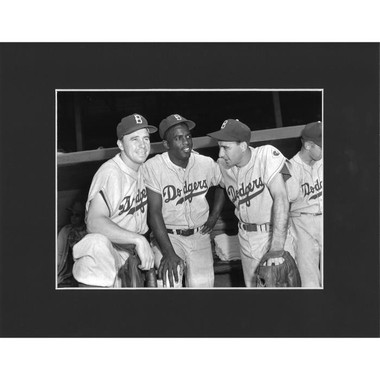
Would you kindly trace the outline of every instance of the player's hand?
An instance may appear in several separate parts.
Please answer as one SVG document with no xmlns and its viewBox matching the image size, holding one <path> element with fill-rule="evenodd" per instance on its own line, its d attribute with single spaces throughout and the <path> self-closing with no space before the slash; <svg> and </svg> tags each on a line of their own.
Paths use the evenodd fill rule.
<svg viewBox="0 0 380 380">
<path fill-rule="evenodd" d="M 217 221 L 217 218 L 209 217 L 205 224 L 202 227 L 200 232 L 203 234 L 211 233 Z"/>
<path fill-rule="evenodd" d="M 279 265 L 281 264 L 286 260 L 282 257 L 278 257 L 274 258 L 271 258 L 266 261 L 266 265 L 268 266 L 275 265 Z M 269 251 L 272 252 L 273 252 L 273 250 Z"/>
<path fill-rule="evenodd" d="M 274 265 L 279 265 L 283 263 L 284 262 L 284 258 L 270 258 L 272 259 L 268 259 L 264 265 L 265 267 L 265 265 L 269 266 Z"/>
<path fill-rule="evenodd" d="M 148 270 L 154 267 L 154 256 L 153 252 L 149 243 L 145 238 L 146 237 L 141 236 L 141 240 L 140 238 L 136 243 L 136 251 L 141 261 L 141 263 L 138 267 L 142 270 Z"/>
<path fill-rule="evenodd" d="M 177 282 L 179 281 L 178 272 L 178 267 L 180 267 L 180 271 L 183 271 L 184 266 L 184 262 L 180 257 L 175 254 L 170 253 L 162 257 L 158 271 L 158 278 L 163 280 L 163 286 L 167 288 L 170 283 L 170 287 L 174 287 L 174 281 Z M 167 277 L 169 280 L 169 284 L 167 284 Z"/>
</svg>

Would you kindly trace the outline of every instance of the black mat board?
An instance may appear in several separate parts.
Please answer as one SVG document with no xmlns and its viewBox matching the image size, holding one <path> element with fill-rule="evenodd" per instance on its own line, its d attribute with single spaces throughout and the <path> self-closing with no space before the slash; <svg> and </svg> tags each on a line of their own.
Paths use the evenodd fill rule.
<svg viewBox="0 0 380 380">
<path fill-rule="evenodd" d="M 379 106 L 379 45 L 374 43 L 224 44 L 158 44 L 154 43 L 112 44 L 2 43 L 0 47 L 0 206 L 0 335 L 4 337 L 379 337 L 379 331 Z M 190 290 L 123 290 L 55 291 L 55 89 L 130 89 L 139 89 L 318 88 L 324 89 L 324 124 L 325 196 L 324 234 L 325 282 L 324 290 Z"/>
</svg>

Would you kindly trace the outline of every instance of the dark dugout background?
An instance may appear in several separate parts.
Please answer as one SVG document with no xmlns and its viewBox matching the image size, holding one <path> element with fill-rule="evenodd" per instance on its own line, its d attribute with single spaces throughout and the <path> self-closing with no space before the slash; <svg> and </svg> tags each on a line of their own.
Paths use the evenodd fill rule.
<svg viewBox="0 0 380 380">
<path fill-rule="evenodd" d="M 116 148 L 116 126 L 124 116 L 136 112 L 145 116 L 152 125 L 159 126 L 160 121 L 169 114 L 177 113 L 196 122 L 196 127 L 191 131 L 193 137 L 201 137 L 220 128 L 221 123 L 228 118 L 237 118 L 247 124 L 253 131 L 284 126 L 302 125 L 322 119 L 322 90 L 283 90 L 275 92 L 268 90 L 225 90 L 221 91 L 192 89 L 191 91 L 177 90 L 141 90 L 111 91 L 97 90 L 93 91 L 57 90 L 57 151 L 66 153 L 103 148 Z M 74 165 L 59 165 L 58 159 L 57 184 L 58 195 L 57 200 L 58 231 L 66 224 L 70 223 L 70 215 L 67 209 L 75 199 L 80 200 L 85 203 L 93 176 L 106 159 L 82 162 Z M 269 140 L 250 143 L 254 146 L 269 144 L 276 146 L 287 158 L 293 157 L 301 147 L 300 137 L 275 140 Z M 205 148 L 197 148 L 197 152 L 217 159 L 219 150 L 217 146 Z M 233 218 L 233 206 L 231 202 L 226 202 L 222 215 L 224 220 Z M 161 143 L 159 132 L 150 136 L 152 143 Z M 214 187 L 207 194 L 209 204 L 213 204 Z M 237 220 L 231 220 L 232 233 L 237 233 Z M 276 98 L 277 110 L 281 109 L 276 118 L 274 98 Z"/>
<path fill-rule="evenodd" d="M 379 44 L 1 44 L 0 49 L 1 192 L 0 335 L 6 337 L 368 337 L 379 336 L 379 254 L 378 239 L 379 191 L 378 184 L 379 162 L 378 156 L 379 126 Z M 55 285 L 55 89 L 67 89 L 234 88 L 324 88 L 325 225 L 324 230 L 325 290 L 243 290 L 123 291 L 56 291 Z"/>
</svg>

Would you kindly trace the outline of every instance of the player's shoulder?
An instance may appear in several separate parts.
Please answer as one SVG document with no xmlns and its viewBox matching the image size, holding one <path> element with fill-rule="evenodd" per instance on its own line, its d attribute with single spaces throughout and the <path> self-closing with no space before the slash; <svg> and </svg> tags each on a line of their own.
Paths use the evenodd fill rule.
<svg viewBox="0 0 380 380">
<path fill-rule="evenodd" d="M 107 176 L 112 175 L 119 172 L 119 167 L 116 162 L 116 156 L 107 161 L 101 165 L 97 171 L 96 175 L 103 175 Z"/>
<path fill-rule="evenodd" d="M 156 155 L 148 159 L 143 165 L 145 167 L 149 168 L 158 164 L 162 164 L 164 162 L 164 158 L 167 154 L 166 152 L 161 154 L 156 154 Z"/>
<path fill-rule="evenodd" d="M 289 169 L 292 174 L 296 174 L 302 172 L 303 170 L 303 165 L 298 153 L 297 154 L 293 156 L 290 160 L 287 161 L 287 164 Z"/>
<path fill-rule="evenodd" d="M 195 151 L 192 151 L 192 154 L 194 159 L 196 163 L 202 163 L 215 164 L 215 162 L 211 157 L 204 155 L 201 154 Z"/>
<path fill-rule="evenodd" d="M 260 154 L 265 155 L 269 155 L 274 157 L 274 158 L 278 157 L 283 156 L 279 149 L 273 146 L 273 145 L 268 144 L 266 145 L 261 146 L 257 148 L 256 148 Z"/>
<path fill-rule="evenodd" d="M 292 166 L 297 167 L 302 167 L 303 165 L 302 159 L 301 158 L 299 154 L 299 152 L 293 156 L 289 161 Z"/>
</svg>

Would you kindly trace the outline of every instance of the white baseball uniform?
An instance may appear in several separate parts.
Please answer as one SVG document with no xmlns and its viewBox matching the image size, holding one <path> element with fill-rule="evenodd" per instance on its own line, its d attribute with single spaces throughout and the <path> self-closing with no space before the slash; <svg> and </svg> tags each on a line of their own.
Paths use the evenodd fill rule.
<svg viewBox="0 0 380 380">
<path fill-rule="evenodd" d="M 141 168 L 137 172 L 127 166 L 123 161 L 119 153 L 100 167 L 93 178 L 86 205 L 86 212 L 88 211 L 89 205 L 93 198 L 100 192 L 108 208 L 110 220 L 122 228 L 140 234 L 144 234 L 148 231 L 147 220 L 147 194 Z M 76 280 L 87 285 L 109 287 L 121 287 L 121 282 L 116 274 L 129 255 L 130 246 L 111 243 L 108 238 L 100 234 L 89 234 L 74 246 L 73 253 L 75 261 L 73 270 L 73 274 Z"/>
<path fill-rule="evenodd" d="M 297 264 L 300 272 L 303 287 L 321 287 L 321 265 L 322 243 L 323 183 L 323 164 L 322 160 L 317 161 L 311 166 L 303 162 L 298 152 L 290 161 L 291 165 L 289 167 L 292 177 L 286 182 L 290 204 L 290 232 L 293 237 L 294 246 Z"/>
<path fill-rule="evenodd" d="M 214 282 L 213 259 L 209 233 L 203 235 L 198 231 L 207 221 L 209 214 L 209 207 L 206 197 L 209 187 L 219 185 L 221 178 L 221 173 L 217 164 L 209 157 L 204 156 L 192 151 L 186 169 L 176 165 L 171 161 L 167 152 L 156 156 L 146 161 L 143 165 L 143 171 L 147 188 L 162 195 L 162 214 L 166 228 L 172 230 L 195 229 L 195 233 L 189 236 L 184 236 L 173 233 L 167 233 L 177 255 L 183 259 L 186 265 L 186 284 L 190 287 L 213 287 Z M 154 239 L 153 246 L 156 257 L 155 261 L 158 266 L 162 256 L 157 243 Z"/>
<path fill-rule="evenodd" d="M 251 151 L 251 158 L 247 165 L 239 168 L 235 166 L 228 168 L 222 158 L 218 160 L 221 170 L 223 178 L 223 184 L 230 199 L 235 206 L 235 214 L 239 220 L 239 237 L 242 265 L 246 286 L 253 286 L 253 274 L 263 255 L 269 250 L 272 237 L 272 212 L 273 200 L 269 190 L 268 186 L 277 173 L 282 172 L 286 159 L 277 148 L 270 145 L 267 145 L 256 148 L 248 147 Z M 257 225 L 252 227 L 257 229 L 257 231 L 248 231 L 243 228 L 244 224 Z"/>
</svg>

